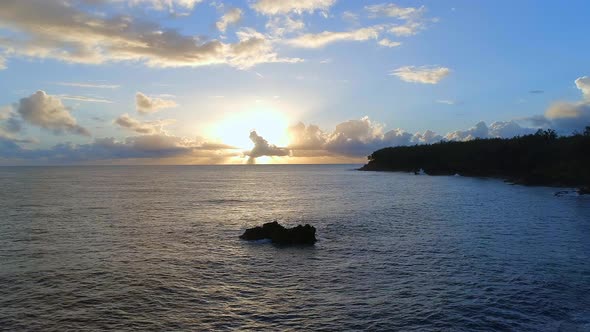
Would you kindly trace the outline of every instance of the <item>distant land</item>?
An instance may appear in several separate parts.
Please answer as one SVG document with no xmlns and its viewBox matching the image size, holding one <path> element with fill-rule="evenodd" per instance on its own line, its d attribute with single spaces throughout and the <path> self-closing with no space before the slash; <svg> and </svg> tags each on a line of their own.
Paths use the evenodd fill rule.
<svg viewBox="0 0 590 332">
<path fill-rule="evenodd" d="M 368 156 L 369 162 L 359 169 L 365 171 L 391 171 L 414 172 L 422 170 L 429 175 L 453 175 L 489 177 L 501 178 L 517 184 L 571 187 L 579 187 L 582 194 L 590 189 L 590 126 L 582 133 L 559 137 L 553 129 L 539 130 L 535 134 L 506 139 L 499 138 L 491 139 L 476 139 L 462 142 L 446 141 L 428 145 L 403 146 L 380 149 Z"/>
</svg>

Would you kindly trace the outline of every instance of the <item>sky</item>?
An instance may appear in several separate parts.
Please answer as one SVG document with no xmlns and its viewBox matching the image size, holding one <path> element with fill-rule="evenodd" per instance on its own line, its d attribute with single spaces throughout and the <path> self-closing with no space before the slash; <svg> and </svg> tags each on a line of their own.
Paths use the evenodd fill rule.
<svg viewBox="0 0 590 332">
<path fill-rule="evenodd" d="M 143 164 L 363 163 L 371 152 L 384 147 L 531 134 L 540 128 L 552 128 L 564 136 L 590 125 L 590 45 L 588 41 L 590 2 L 581 0 L 563 1 L 522 0 L 516 1 L 427 0 L 423 1 L 275 0 L 1 0 L 0 5 L 0 165 Z"/>
</svg>

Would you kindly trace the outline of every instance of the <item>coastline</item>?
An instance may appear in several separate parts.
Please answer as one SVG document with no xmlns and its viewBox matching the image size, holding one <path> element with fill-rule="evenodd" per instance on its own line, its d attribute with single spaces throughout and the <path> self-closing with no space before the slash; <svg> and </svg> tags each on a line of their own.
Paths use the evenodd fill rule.
<svg viewBox="0 0 590 332">
<path fill-rule="evenodd" d="M 483 178 L 501 180 L 507 184 L 512 185 L 518 185 L 534 187 L 550 187 L 558 189 L 567 189 L 577 193 L 580 195 L 590 195 L 590 187 L 588 187 L 583 184 L 565 183 L 552 181 L 538 177 L 516 176 L 511 176 L 499 174 L 484 174 L 464 172 L 455 172 L 443 170 L 425 170 L 421 169 L 417 170 L 399 169 L 375 165 L 372 161 L 355 170 L 359 171 L 370 172 L 385 172 L 406 173 L 410 174 L 423 171 L 423 175 L 432 176 L 452 176 L 456 175 L 464 177 Z"/>
</svg>

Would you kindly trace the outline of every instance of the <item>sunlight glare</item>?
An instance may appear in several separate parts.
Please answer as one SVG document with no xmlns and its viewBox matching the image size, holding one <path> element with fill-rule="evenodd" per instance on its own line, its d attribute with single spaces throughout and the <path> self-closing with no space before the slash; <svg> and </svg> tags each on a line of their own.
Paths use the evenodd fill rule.
<svg viewBox="0 0 590 332">
<path fill-rule="evenodd" d="M 241 149 L 249 149 L 254 146 L 249 137 L 250 132 L 254 130 L 271 144 L 279 146 L 286 146 L 288 143 L 288 136 L 287 129 L 289 125 L 288 117 L 284 114 L 272 108 L 258 105 L 250 109 L 232 114 L 231 114 L 212 126 L 212 136 L 218 138 L 223 142 Z"/>
</svg>

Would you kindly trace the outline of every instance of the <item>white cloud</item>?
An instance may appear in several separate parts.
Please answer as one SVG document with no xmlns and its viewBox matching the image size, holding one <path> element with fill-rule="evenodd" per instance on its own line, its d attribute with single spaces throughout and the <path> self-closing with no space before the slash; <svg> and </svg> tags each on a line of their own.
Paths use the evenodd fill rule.
<svg viewBox="0 0 590 332">
<path fill-rule="evenodd" d="M 443 137 L 430 130 L 427 130 L 423 133 L 416 133 L 412 138 L 411 143 L 416 144 L 430 144 L 435 143 L 440 141 L 444 138 Z"/>
<path fill-rule="evenodd" d="M 334 32 L 326 31 L 315 34 L 305 34 L 295 38 L 286 41 L 286 43 L 292 46 L 304 48 L 320 48 L 332 43 L 344 41 L 365 41 L 378 38 L 379 34 L 379 27 L 368 27 L 346 32 Z"/>
<path fill-rule="evenodd" d="M 427 66 L 422 66 L 418 67 L 412 66 L 405 66 L 394 70 L 391 75 L 399 77 L 402 80 L 407 82 L 427 84 L 437 84 L 444 78 L 450 74 L 451 70 L 445 67 Z"/>
<path fill-rule="evenodd" d="M 402 43 L 400 42 L 392 41 L 386 38 L 379 40 L 378 44 L 382 46 L 391 48 L 400 46 Z"/>
<path fill-rule="evenodd" d="M 455 105 L 456 103 L 456 101 L 452 100 L 442 99 L 440 100 L 436 100 L 437 103 L 442 104 L 451 105 Z"/>
<path fill-rule="evenodd" d="M 239 43 L 233 45 L 228 52 L 231 56 L 229 63 L 233 66 L 242 69 L 247 69 L 258 63 L 274 63 L 278 62 L 287 63 L 295 63 L 302 62 L 304 59 L 296 58 L 280 58 L 277 53 L 274 53 L 272 43 L 264 35 L 250 28 L 245 28 L 237 32 Z"/>
<path fill-rule="evenodd" d="M 304 29 L 305 25 L 304 21 L 299 19 L 294 19 L 289 16 L 271 16 L 265 26 L 268 33 L 275 37 L 280 37 L 286 34 L 296 32 Z"/>
<path fill-rule="evenodd" d="M 4 57 L 0 56 L 0 70 L 3 70 L 7 68 L 6 63 L 6 59 Z"/>
<path fill-rule="evenodd" d="M 176 30 L 164 27 L 156 23 L 143 20 L 137 20 L 129 16 L 109 16 L 92 11 L 88 12 L 65 1 L 13 0 L 2 0 L 0 4 L 0 19 L 5 27 L 16 32 L 0 39 L 0 49 L 11 56 L 20 56 L 43 59 L 49 58 L 71 63 L 100 64 L 108 62 L 138 62 L 153 67 L 193 67 L 220 64 L 227 64 L 243 69 L 265 62 L 296 62 L 301 59 L 280 58 L 274 51 L 271 44 L 264 38 L 247 39 L 241 38 L 238 43 L 232 44 L 223 43 L 217 40 L 207 40 L 202 37 L 183 35 Z M 252 48 L 253 44 L 265 46 Z"/>
<path fill-rule="evenodd" d="M 344 21 L 346 21 L 351 24 L 355 25 L 359 24 L 359 16 L 357 13 L 349 12 L 351 11 L 346 11 L 342 13 L 341 16 Z"/>
<path fill-rule="evenodd" d="M 379 149 L 392 146 L 405 146 L 417 144 L 432 144 L 444 140 L 465 141 L 477 138 L 492 138 L 499 137 L 506 138 L 534 133 L 536 129 L 520 127 L 515 121 L 495 122 L 488 127 L 483 121 L 466 130 L 461 130 L 449 133 L 444 137 L 431 130 L 412 134 L 402 129 L 384 130 L 385 126 L 366 117 L 359 119 L 346 121 L 338 124 L 332 132 L 324 132 L 318 126 L 312 125 L 306 126 L 302 123 L 289 127 L 288 131 L 291 143 L 288 148 L 293 156 L 339 156 L 360 157 L 365 156 Z"/>
<path fill-rule="evenodd" d="M 492 123 L 489 127 L 483 121 L 478 123 L 473 127 L 466 130 L 460 130 L 448 133 L 445 137 L 446 140 L 453 141 L 467 141 L 479 138 L 481 139 L 490 138 L 510 138 L 512 137 L 526 135 L 534 133 L 535 129 L 522 127 L 514 121 L 500 121 Z"/>
<path fill-rule="evenodd" d="M 465 141 L 472 140 L 478 138 L 488 138 L 489 130 L 485 122 L 478 122 L 475 126 L 470 128 L 466 130 L 460 130 L 448 133 L 445 137 L 446 140 L 453 141 Z"/>
<path fill-rule="evenodd" d="M 425 11 L 425 7 L 424 6 L 416 8 L 417 7 L 400 7 L 394 4 L 378 4 L 376 5 L 365 6 L 365 10 L 369 12 L 371 17 L 390 17 L 405 20 L 409 20 L 418 18 L 422 16 Z"/>
<path fill-rule="evenodd" d="M 238 8 L 232 8 L 224 14 L 216 24 L 217 29 L 222 32 L 225 32 L 228 26 L 233 25 L 239 23 L 242 17 L 242 10 Z"/>
<path fill-rule="evenodd" d="M 64 86 L 74 87 L 85 88 L 107 89 L 116 89 L 120 87 L 120 85 L 106 84 L 93 83 L 73 82 L 58 82 L 57 85 Z"/>
<path fill-rule="evenodd" d="M 415 35 L 420 31 L 424 29 L 425 29 L 425 25 L 423 23 L 417 22 L 407 22 L 407 23 L 400 25 L 396 25 L 392 26 L 389 30 L 389 32 L 399 37 L 406 37 Z"/>
<path fill-rule="evenodd" d="M 114 0 L 117 1 L 125 1 L 132 5 L 146 4 L 157 10 L 167 10 L 171 12 L 174 12 L 179 9 L 188 10 L 193 10 L 196 5 L 203 0 Z"/>
<path fill-rule="evenodd" d="M 411 134 L 401 129 L 384 130 L 385 125 L 372 121 L 367 116 L 363 118 L 342 122 L 331 132 L 325 132 L 315 125 L 305 126 L 302 122 L 288 128 L 290 143 L 289 148 L 294 156 L 322 156 L 332 155 L 355 157 L 365 156 L 378 149 L 390 146 L 433 143 L 440 141 L 442 137 L 429 130 L 422 133 Z"/>
<path fill-rule="evenodd" d="M 590 124 L 590 77 L 584 76 L 576 79 L 575 84 L 582 94 L 583 99 L 581 101 L 571 102 L 560 101 L 554 103 L 549 106 L 544 115 L 533 116 L 525 119 L 524 120 L 537 126 L 550 127 L 564 134 L 569 134 L 575 131 L 580 131 Z"/>
<path fill-rule="evenodd" d="M 268 15 L 287 14 L 292 13 L 301 14 L 306 12 L 311 13 L 318 11 L 325 13 L 329 10 L 330 7 L 336 3 L 336 0 L 257 0 L 252 6 L 253 9 L 260 13 Z"/>
<path fill-rule="evenodd" d="M 590 99 L 590 77 L 586 76 L 582 76 L 584 77 L 580 77 L 575 80 L 576 87 L 582 92 L 584 98 L 586 99 Z"/>
<path fill-rule="evenodd" d="M 138 112 L 142 114 L 153 113 L 158 111 L 162 109 L 168 108 L 177 107 L 178 105 L 174 100 L 164 99 L 156 97 L 151 97 L 144 94 L 140 92 L 136 92 L 136 108 Z"/>
<path fill-rule="evenodd" d="M 115 119 L 114 123 L 123 128 L 129 130 L 142 134 L 165 134 L 163 127 L 170 124 L 174 122 L 174 120 L 143 121 L 138 120 L 133 118 L 128 114 L 124 114 Z"/>
<path fill-rule="evenodd" d="M 388 31 L 398 37 L 406 37 L 415 35 L 426 28 L 426 23 L 429 21 L 437 21 L 437 19 L 428 20 L 423 17 L 426 10 L 425 6 L 417 7 L 400 7 L 394 4 L 378 4 L 378 5 L 365 6 L 365 10 L 369 12 L 369 17 L 373 18 L 382 17 L 388 17 L 402 21 L 398 24 L 395 24 L 389 27 Z"/>
<path fill-rule="evenodd" d="M 497 121 L 493 123 L 489 127 L 489 137 L 492 138 L 512 138 L 512 137 L 532 134 L 537 130 L 534 128 L 528 128 L 522 127 L 516 122 L 514 120 L 510 121 Z"/>
<path fill-rule="evenodd" d="M 112 103 L 112 101 L 107 99 L 102 98 L 90 97 L 86 96 L 66 95 L 55 95 L 55 97 L 56 97 L 63 100 L 72 100 L 85 102 L 102 103 Z"/>
<path fill-rule="evenodd" d="M 73 134 L 90 136 L 89 131 L 79 125 L 76 120 L 70 113 L 68 109 L 64 106 L 59 98 L 48 95 L 43 91 L 38 91 L 28 97 L 20 99 L 17 107 L 17 111 L 24 121 L 36 126 L 53 131 L 55 133 L 59 133 L 68 132 Z"/>
</svg>

